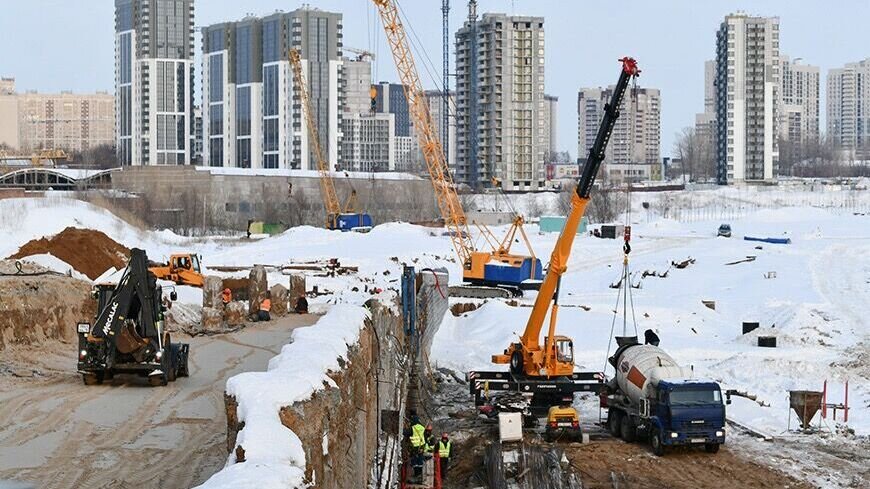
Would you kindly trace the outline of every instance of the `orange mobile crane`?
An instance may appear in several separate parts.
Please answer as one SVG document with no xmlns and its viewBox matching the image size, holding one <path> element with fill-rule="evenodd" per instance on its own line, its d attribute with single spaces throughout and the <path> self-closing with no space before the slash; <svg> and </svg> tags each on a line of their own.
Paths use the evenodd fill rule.
<svg viewBox="0 0 870 489">
<path fill-rule="evenodd" d="M 298 50 L 292 49 L 288 55 L 293 72 L 295 84 L 299 88 L 308 131 L 309 140 L 317 162 L 323 199 L 327 211 L 326 228 L 333 230 L 349 231 L 353 230 L 362 231 L 370 229 L 373 225 L 370 215 L 363 211 L 357 211 L 357 197 L 356 192 L 353 188 L 344 206 L 340 204 L 328 163 L 324 158 L 307 88 L 302 72 L 302 59 Z"/>
<path fill-rule="evenodd" d="M 435 192 L 438 206 L 456 252 L 463 267 L 463 281 L 473 287 L 464 287 L 463 296 L 494 297 L 520 293 L 525 288 L 537 289 L 542 278 L 542 265 L 537 257 L 510 253 L 510 244 L 513 240 L 501 240 L 502 246 L 493 245 L 491 251 L 477 250 L 469 232 L 468 224 L 446 161 L 442 145 L 437 134 L 406 34 L 395 0 L 372 0 L 378 9 L 404 91 L 418 138 Z M 522 219 L 515 221 L 508 235 L 513 236 L 516 232 L 516 227 L 522 226 Z M 477 286 L 487 286 L 486 290 Z"/>
<path fill-rule="evenodd" d="M 607 145 L 619 113 L 619 108 L 630 81 L 640 74 L 634 58 L 621 58 L 622 68 L 619 79 L 609 103 L 605 105 L 604 115 L 577 186 L 566 222 L 552 252 L 548 271 L 537 296 L 523 335 L 500 354 L 492 356 L 493 363 L 510 365 L 510 372 L 470 372 L 469 376 L 472 393 L 480 404 L 481 390 L 518 390 L 535 394 L 539 399 L 533 401 L 533 406 L 553 405 L 577 391 L 594 390 L 600 387 L 603 374 L 574 372 L 573 340 L 565 336 L 557 336 L 555 331 L 558 313 L 558 300 L 561 278 L 565 273 L 576 233 L 590 199 L 590 194 L 598 171 L 604 159 Z M 542 346 L 540 338 L 548 312 L 549 316 L 549 327 Z"/>
</svg>

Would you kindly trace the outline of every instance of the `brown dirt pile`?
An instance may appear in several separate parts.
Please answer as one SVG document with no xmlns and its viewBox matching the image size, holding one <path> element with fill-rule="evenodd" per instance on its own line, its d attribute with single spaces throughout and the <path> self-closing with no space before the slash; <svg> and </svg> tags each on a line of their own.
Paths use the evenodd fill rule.
<svg viewBox="0 0 870 489">
<path fill-rule="evenodd" d="M 87 282 L 64 276 L 50 274 L 37 276 L 0 276 L 0 351 L 9 345 L 24 344 L 41 344 L 47 340 L 56 339 L 71 341 L 75 339 L 77 322 L 82 321 L 92 322 L 97 303 L 90 296 L 91 285 Z M 0 272 L 13 273 L 13 263 L 0 260 Z M 24 272 L 37 272 L 42 270 L 26 266 Z"/>
<path fill-rule="evenodd" d="M 100 231 L 68 227 L 60 233 L 50 238 L 42 238 L 30 241 L 21 247 L 10 259 L 20 259 L 28 256 L 42 254 L 50 254 L 66 262 L 76 270 L 93 280 L 97 278 L 110 268 L 114 267 L 120 270 L 124 268 L 130 255 L 130 250 L 112 239 Z"/>
</svg>

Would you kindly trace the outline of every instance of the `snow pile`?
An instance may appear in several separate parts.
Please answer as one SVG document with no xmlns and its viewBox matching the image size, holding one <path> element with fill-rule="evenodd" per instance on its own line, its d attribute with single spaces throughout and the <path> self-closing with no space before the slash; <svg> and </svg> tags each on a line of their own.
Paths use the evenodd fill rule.
<svg viewBox="0 0 870 489">
<path fill-rule="evenodd" d="M 369 316 L 367 310 L 358 306 L 341 305 L 334 307 L 313 326 L 294 330 L 291 343 L 283 347 L 279 355 L 270 359 L 267 372 L 245 372 L 227 380 L 226 394 L 234 396 L 238 404 L 238 419 L 245 427 L 237 434 L 237 443 L 245 449 L 245 463 L 236 463 L 235 453 L 230 454 L 226 467 L 199 487 L 203 489 L 228 488 L 285 489 L 289 487 L 305 487 L 304 477 L 306 461 L 303 447 L 297 435 L 280 423 L 279 412 L 281 408 L 306 399 L 326 385 L 335 386 L 334 381 L 327 376 L 327 372 L 340 370 L 339 357 L 346 358 L 349 346 L 357 342 L 360 330 Z"/>
<path fill-rule="evenodd" d="M 79 280 L 90 281 L 88 277 L 74 269 L 73 267 L 64 261 L 50 254 L 39 254 L 37 255 L 30 255 L 20 260 L 23 261 L 34 263 L 43 267 L 49 270 L 68 275 Z"/>
</svg>

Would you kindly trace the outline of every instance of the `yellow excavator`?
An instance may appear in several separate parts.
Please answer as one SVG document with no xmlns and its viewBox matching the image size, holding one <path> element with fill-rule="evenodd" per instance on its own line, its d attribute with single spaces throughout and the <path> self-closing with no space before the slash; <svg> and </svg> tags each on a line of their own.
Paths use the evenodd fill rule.
<svg viewBox="0 0 870 489">
<path fill-rule="evenodd" d="M 469 372 L 471 391 L 479 405 L 483 400 L 483 393 L 492 390 L 509 390 L 529 393 L 538 398 L 532 401 L 533 407 L 548 407 L 570 399 L 576 391 L 597 391 L 602 385 L 603 375 L 596 372 L 575 372 L 573 342 L 571 338 L 556 334 L 559 289 L 562 277 L 566 271 L 574 239 L 588 204 L 597 173 L 605 157 L 605 151 L 619 113 L 619 108 L 631 80 L 635 79 L 640 73 L 634 58 L 621 58 L 622 68 L 618 82 L 609 103 L 605 105 L 604 115 L 577 186 L 566 222 L 552 252 L 548 269 L 537 296 L 525 329 L 518 342 L 512 343 L 502 353 L 491 356 L 494 364 L 509 364 L 509 372 Z M 542 345 L 540 336 L 549 312 L 548 330 Z"/>
</svg>

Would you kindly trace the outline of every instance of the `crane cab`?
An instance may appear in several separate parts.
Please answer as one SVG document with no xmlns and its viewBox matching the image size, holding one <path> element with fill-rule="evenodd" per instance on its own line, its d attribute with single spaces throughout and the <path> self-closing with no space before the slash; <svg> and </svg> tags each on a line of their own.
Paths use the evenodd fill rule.
<svg viewBox="0 0 870 489">
<path fill-rule="evenodd" d="M 574 372 L 574 359 L 573 340 L 566 336 L 559 335 L 554 337 L 552 342 L 545 336 L 544 346 L 524 346 L 520 343 L 513 343 L 500 355 L 492 355 L 492 362 L 498 364 L 509 364 L 511 373 L 515 375 L 535 377 L 558 377 L 571 376 Z"/>
</svg>

